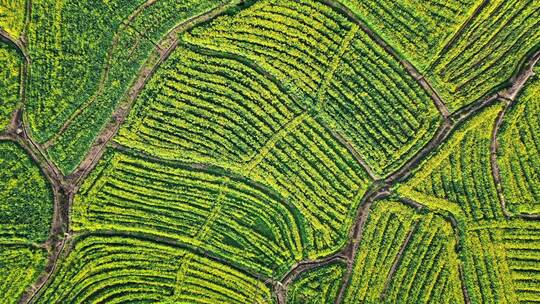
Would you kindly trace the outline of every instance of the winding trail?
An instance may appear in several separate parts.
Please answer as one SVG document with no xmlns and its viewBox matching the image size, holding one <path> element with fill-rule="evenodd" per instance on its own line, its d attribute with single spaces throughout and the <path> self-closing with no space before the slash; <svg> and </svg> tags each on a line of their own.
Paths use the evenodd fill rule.
<svg viewBox="0 0 540 304">
<path fill-rule="evenodd" d="M 70 246 L 66 247 L 66 242 L 73 236 L 69 224 L 69 213 L 74 196 L 84 179 L 95 166 L 103 154 L 108 143 L 116 133 L 129 112 L 131 106 L 142 90 L 149 79 L 174 50 L 178 44 L 179 34 L 225 13 L 236 6 L 244 2 L 241 0 L 236 0 L 221 5 L 214 9 L 189 19 L 177 25 L 162 39 L 141 69 L 136 79 L 130 89 L 125 100 L 120 104 L 113 114 L 112 119 L 96 139 L 94 144 L 85 158 L 71 175 L 64 176 L 58 168 L 48 157 L 43 146 L 34 141 L 30 133 L 24 114 L 25 90 L 21 91 L 21 104 L 15 112 L 9 128 L 0 135 L 0 140 L 9 140 L 17 142 L 26 150 L 48 179 L 53 189 L 54 199 L 53 219 L 49 238 L 43 246 L 48 250 L 49 254 L 45 268 L 34 284 L 26 290 L 18 302 L 22 304 L 31 303 L 48 282 L 57 267 L 60 257 L 69 253 Z M 31 61 L 25 46 L 21 41 L 15 40 L 4 31 L 0 29 L 0 38 L 14 45 L 25 58 L 25 66 L 23 70 L 22 83 L 25 88 L 28 75 L 27 71 Z"/>
<path fill-rule="evenodd" d="M 360 205 L 359 214 L 353 227 L 349 244 L 341 251 L 333 256 L 344 255 L 354 261 L 355 254 L 371 204 L 374 200 L 390 195 L 389 187 L 406 179 L 417 166 L 447 139 L 450 134 L 464 121 L 498 100 L 503 99 L 513 101 L 528 80 L 533 74 L 533 68 L 540 58 L 540 49 L 532 54 L 508 81 L 508 86 L 487 97 L 481 99 L 451 114 L 427 81 L 417 71 L 410 63 L 398 57 L 396 53 L 352 12 L 340 3 L 334 0 L 319 0 L 322 2 L 342 12 L 357 24 L 375 41 L 398 60 L 417 81 L 429 92 L 444 119 L 442 123 L 431 140 L 401 167 L 382 181 L 376 181 L 380 185 L 375 187 L 377 191 L 366 194 Z M 336 299 L 336 304 L 341 303 L 351 275 L 352 264 L 349 264 L 348 269 L 343 279 L 343 283 Z M 286 303 L 287 282 L 282 282 L 275 291 L 279 304 Z M 465 303 L 471 303 L 465 283 L 463 270 L 459 267 Z M 418 209 L 424 207 L 420 203 L 411 201 L 406 202 Z M 300 275 L 294 267 L 290 272 Z M 314 261 L 309 269 L 317 267 Z M 458 241 L 462 238 L 457 233 Z M 526 218 L 532 216 L 520 215 Z M 452 225 L 457 227 L 457 221 Z"/>
<path fill-rule="evenodd" d="M 72 174 L 64 176 L 55 164 L 50 161 L 42 146 L 33 140 L 24 117 L 24 111 L 22 107 L 15 111 L 10 128 L 0 135 L 0 139 L 14 141 L 20 144 L 40 168 L 53 187 L 54 199 L 54 212 L 50 235 L 44 246 L 49 252 L 47 264 L 44 271 L 37 280 L 24 294 L 19 303 L 31 303 L 53 275 L 60 257 L 69 253 L 73 237 L 70 231 L 69 212 L 73 198 L 84 180 L 101 158 L 110 141 L 116 134 L 120 126 L 125 120 L 134 102 L 148 81 L 160 66 L 177 47 L 180 33 L 228 12 L 245 1 L 235 0 L 179 24 L 155 45 L 155 50 L 140 70 L 126 97 L 115 110 L 110 121 L 96 139 L 85 158 Z M 343 249 L 329 256 L 314 260 L 299 261 L 280 281 L 254 274 L 272 284 L 279 304 L 286 303 L 287 286 L 305 271 L 336 261 L 343 261 L 347 263 L 347 268 L 335 303 L 341 303 L 351 277 L 353 265 L 372 203 L 377 200 L 390 195 L 390 186 L 407 178 L 415 167 L 445 141 L 451 133 L 462 122 L 499 99 L 508 100 L 510 105 L 522 89 L 529 78 L 533 75 L 532 68 L 540 59 L 540 51 L 534 52 L 530 57 L 509 81 L 509 86 L 492 95 L 477 101 L 451 114 L 437 93 L 412 64 L 402 58 L 383 40 L 369 28 L 352 12 L 339 2 L 332 0 L 319 0 L 323 3 L 341 12 L 356 24 L 378 44 L 402 64 L 407 71 L 430 96 L 444 119 L 436 133 L 428 143 L 400 168 L 383 180 L 376 180 L 361 200 L 355 220 L 349 233 L 349 241 Z M 0 29 L 0 38 L 15 46 L 25 59 L 23 79 L 27 78 L 27 71 L 31 61 L 26 48 L 24 38 L 16 40 L 4 31 Z M 496 181 L 500 181 L 496 159 L 496 135 L 504 116 L 503 111 L 495 124 L 492 136 L 491 163 Z M 24 105 L 26 81 L 23 81 L 21 99 Z M 463 291 L 466 302 L 470 302 L 465 284 L 463 284 Z M 409 202 L 418 209 L 423 208 L 420 203 Z M 503 211 L 510 216 L 501 200 Z M 142 236 L 159 241 L 155 236 Z M 464 272 L 460 269 L 461 277 Z M 527 215 L 513 215 L 525 217 Z"/>
<path fill-rule="evenodd" d="M 531 59 L 525 62 L 522 72 L 514 76 L 512 81 L 513 85 L 499 94 L 500 98 L 505 100 L 506 102 L 505 106 L 498 115 L 492 131 L 490 150 L 490 162 L 493 180 L 494 180 L 502 211 L 505 217 L 510 218 L 514 216 L 526 219 L 540 219 L 540 214 L 511 213 L 507 208 L 502 186 L 502 180 L 497 160 L 497 156 L 499 147 L 499 143 L 497 137 L 507 111 L 515 102 L 515 100 L 527 82 L 534 74 L 533 69 L 540 59 L 540 50 L 532 55 Z"/>
<path fill-rule="evenodd" d="M 404 67 L 404 68 L 415 80 L 430 96 L 438 110 L 446 121 L 450 114 L 450 112 L 445 104 L 437 92 L 433 88 L 424 78 L 424 77 L 413 64 L 399 56 L 397 52 L 369 27 L 353 12 L 347 7 L 338 1 L 334 0 L 319 0 L 319 1 L 348 17 L 350 21 L 358 25 L 369 37 L 389 54 Z"/>
</svg>

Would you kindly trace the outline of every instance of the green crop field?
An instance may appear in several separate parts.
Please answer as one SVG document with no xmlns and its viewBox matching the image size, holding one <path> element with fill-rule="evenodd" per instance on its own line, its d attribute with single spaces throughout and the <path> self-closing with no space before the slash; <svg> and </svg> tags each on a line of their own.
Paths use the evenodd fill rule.
<svg viewBox="0 0 540 304">
<path fill-rule="evenodd" d="M 534 0 L 63 0 L 0 0 L 0 304 L 61 303 L 266 303 L 270 304 L 445 303 L 540 303 L 540 1 Z"/>
</svg>

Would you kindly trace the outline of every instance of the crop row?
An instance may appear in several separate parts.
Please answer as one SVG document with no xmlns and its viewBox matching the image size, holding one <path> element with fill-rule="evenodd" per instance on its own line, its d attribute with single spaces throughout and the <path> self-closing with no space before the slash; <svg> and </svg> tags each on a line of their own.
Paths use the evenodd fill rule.
<svg viewBox="0 0 540 304">
<path fill-rule="evenodd" d="M 264 284 L 235 269 L 203 256 L 196 255 L 189 251 L 181 248 L 129 236 L 82 236 L 75 239 L 72 250 L 63 260 L 52 279 L 40 296 L 36 303 L 123 303 L 133 301 L 155 302 L 160 301 L 178 303 L 264 303 L 270 299 L 270 291 Z"/>
<path fill-rule="evenodd" d="M 250 177 L 274 189 L 302 214 L 306 222 L 304 247 L 309 255 L 322 255 L 336 249 L 342 244 L 353 219 L 354 211 L 369 182 L 364 169 L 346 148 L 317 116 L 323 97 L 340 61 L 336 54 L 343 54 L 357 30 L 333 10 L 315 2 L 261 1 L 235 14 L 218 18 L 205 27 L 197 28 L 182 36 L 183 41 L 146 87 L 115 141 L 129 148 L 165 160 L 177 160 L 218 165 Z M 271 37 L 261 36 L 275 33 L 266 29 L 271 20 L 281 32 Z M 277 60 L 287 63 L 287 67 L 276 64 Z M 306 77 L 287 73 L 308 73 Z M 218 46 L 213 43 L 229 41 Z"/>
<path fill-rule="evenodd" d="M 133 146 L 164 158 L 178 158 L 208 162 L 247 162 L 277 133 L 290 128 L 297 122 L 303 109 L 316 103 L 318 89 L 330 61 L 349 25 L 344 18 L 325 7 L 309 1 L 301 4 L 281 1 L 261 1 L 235 15 L 220 17 L 207 27 L 200 27 L 183 36 L 184 41 L 151 81 L 135 107 L 132 118 L 120 132 L 120 142 L 125 145 Z"/>
<path fill-rule="evenodd" d="M 471 0 L 448 1 L 440 0 L 425 1 L 417 0 L 398 0 L 392 1 L 362 0 L 345 0 L 340 1 L 345 5 L 386 41 L 424 72 L 433 58 L 441 51 L 445 44 L 449 42 L 454 34 L 481 1 Z"/>
<path fill-rule="evenodd" d="M 439 114 L 430 98 L 397 61 L 376 44 L 364 32 L 359 31 L 351 42 L 350 47 L 345 53 L 329 87 L 325 108 L 328 124 L 333 126 L 347 138 L 365 159 L 366 163 L 378 174 L 384 175 L 395 170 L 420 149 L 433 134 L 438 125 Z"/>
<path fill-rule="evenodd" d="M 108 51 L 112 44 L 114 34 L 128 15 L 140 4 L 142 0 L 131 1 L 127 0 L 90 3 L 64 0 L 60 1 L 40 0 L 32 2 L 32 13 L 28 33 L 28 50 L 32 59 L 32 68 L 29 82 L 28 99 L 29 121 L 36 139 L 41 142 L 45 141 L 58 131 L 69 115 L 86 102 L 100 86 L 102 69 L 106 63 Z"/>
<path fill-rule="evenodd" d="M 436 150 L 418 167 L 407 181 L 398 187 L 398 191 L 404 196 L 414 199 L 435 209 L 448 211 L 455 216 L 467 221 L 497 218 L 502 217 L 502 212 L 491 171 L 490 158 L 491 131 L 498 113 L 502 110 L 501 102 L 488 107 L 481 112 L 463 123 L 451 134 L 444 144 Z"/>
<path fill-rule="evenodd" d="M 451 110 L 455 110 L 476 100 L 487 94 L 495 87 L 506 82 L 518 68 L 524 58 L 532 49 L 537 47 L 537 43 L 540 38 L 540 2 L 532 0 L 499 0 L 489 2 L 463 31 L 449 50 L 441 55 L 429 77 Z"/>
<path fill-rule="evenodd" d="M 140 6 L 144 1 L 111 1 L 98 3 L 38 1 L 33 4 L 33 17 L 30 28 L 29 39 L 29 50 L 33 61 L 30 83 L 28 111 L 33 134 L 39 142 L 46 142 L 49 146 L 48 153 L 64 173 L 69 173 L 79 164 L 99 132 L 107 122 L 147 58 L 152 54 L 157 58 L 157 53 L 152 53 L 160 39 L 174 26 L 223 2 L 218 0 L 206 1 L 194 0 L 181 2 L 169 0 L 156 2 Z"/>
<path fill-rule="evenodd" d="M 0 65 L 2 68 L 0 71 L 0 132 L 9 124 L 12 112 L 13 112 L 19 100 L 20 81 L 21 69 L 21 59 L 16 51 L 10 46 L 0 41 Z"/>
<path fill-rule="evenodd" d="M 42 242 L 47 238 L 52 218 L 53 206 L 52 189 L 39 169 L 32 160 L 18 145 L 11 142 L 0 142 L 0 240 L 13 238 L 25 240 L 29 242 Z"/>
<path fill-rule="evenodd" d="M 540 137 L 537 132 L 540 128 L 540 97 L 540 78 L 536 77 L 527 86 L 525 90 L 505 114 L 502 126 L 498 135 L 499 147 L 497 159 L 501 173 L 502 187 L 507 208 L 517 213 L 540 213 Z M 540 73 L 540 69 L 536 69 L 537 73 Z"/>
<path fill-rule="evenodd" d="M 413 209 L 392 201 L 380 201 L 373 206 L 366 224 L 358 250 L 349 287 L 346 293 L 344 303 L 356 303 L 360 302 L 375 303 L 379 302 L 398 303 L 455 303 L 463 301 L 460 287 L 457 256 L 455 252 L 455 239 L 450 224 L 438 216 L 417 214 Z"/>
<path fill-rule="evenodd" d="M 195 165 L 176 163 L 168 164 L 142 160 L 134 156 L 117 152 L 109 155 L 85 185 L 81 193 L 75 200 L 73 215 L 73 227 L 75 231 L 101 229 L 138 232 L 175 239 L 191 246 L 205 250 L 251 270 L 271 275 L 273 271 L 285 271 L 292 263 L 302 258 L 301 222 L 294 207 L 289 206 L 279 195 L 254 184 L 245 178 L 229 174 L 225 171 L 218 168 L 202 168 Z"/>
<path fill-rule="evenodd" d="M 307 118 L 297 128 L 276 142 L 274 147 L 268 151 L 248 173 L 250 177 L 261 181 L 277 191 L 299 210 L 308 224 L 305 235 L 307 243 L 306 247 L 311 256 L 328 254 L 342 246 L 355 216 L 357 206 L 361 198 L 366 191 L 370 182 L 364 169 L 357 163 L 348 150 L 333 138 L 331 133 L 320 124 L 316 119 Z"/>
<path fill-rule="evenodd" d="M 503 246 L 498 244 L 499 235 L 496 229 L 468 229 L 463 238 L 463 260 L 464 282 L 467 288 L 469 297 L 473 303 L 516 303 L 515 296 L 513 291 L 511 278 L 509 274 Z"/>
<path fill-rule="evenodd" d="M 513 281 L 512 288 L 516 295 L 517 299 L 520 303 L 531 303 L 540 302 L 540 226 L 535 222 L 512 221 L 509 226 L 501 228 L 500 244 L 504 246 L 506 259 L 510 275 Z"/>
<path fill-rule="evenodd" d="M 455 250 L 456 242 L 451 224 L 440 217 L 429 214 L 419 221 L 399 260 L 398 266 L 388 284 L 384 300 L 393 303 L 451 303 L 461 302 L 463 297 L 459 275 L 458 260 Z"/>
<path fill-rule="evenodd" d="M 280 84 L 265 77 L 264 73 L 236 58 L 229 58 L 218 53 L 206 54 L 197 49 L 192 49 L 181 45 L 150 81 L 135 105 L 133 110 L 115 140 L 120 143 L 166 159 L 178 159 L 214 163 L 242 163 L 248 161 L 276 132 L 301 112 L 299 105 L 286 94 Z"/>
<path fill-rule="evenodd" d="M 290 284 L 287 289 L 287 303 L 299 304 L 334 303 L 341 285 L 343 276 L 346 270 L 346 265 L 341 262 L 335 262 L 330 264 L 318 267 L 303 273 Z"/>
<path fill-rule="evenodd" d="M 226 16 L 216 19 L 208 26 L 196 28 L 181 37 L 184 41 L 203 48 L 226 52 L 230 54 L 248 59 L 265 71 L 269 77 L 274 77 L 286 87 L 289 95 L 306 109 L 315 107 L 319 95 L 324 92 L 318 91 L 323 85 L 328 72 L 332 67 L 334 54 L 339 54 L 341 45 L 347 37 L 347 33 L 352 30 L 352 24 L 343 16 L 318 2 L 305 0 L 299 1 L 267 0 L 258 2 L 246 9 L 232 16 Z"/>
<path fill-rule="evenodd" d="M 2 296 L 0 298 L 0 303 L 4 304 L 17 303 L 22 294 L 41 272 L 44 266 L 46 257 L 46 252 L 40 249 L 36 249 L 32 247 L 22 245 L 18 245 L 0 242 L 0 292 Z"/>
</svg>

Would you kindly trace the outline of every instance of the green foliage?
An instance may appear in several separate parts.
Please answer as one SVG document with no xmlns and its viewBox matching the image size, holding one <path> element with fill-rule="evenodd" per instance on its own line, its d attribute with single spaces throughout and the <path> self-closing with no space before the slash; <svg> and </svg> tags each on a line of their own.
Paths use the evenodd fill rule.
<svg viewBox="0 0 540 304">
<path fill-rule="evenodd" d="M 318 2 L 305 0 L 300 1 L 268 0 L 257 2 L 247 9 L 241 11 L 234 15 L 218 18 L 205 27 L 198 27 L 183 36 L 183 40 L 191 44 L 216 51 L 225 52 L 231 56 L 243 58 L 264 70 L 266 77 L 280 82 L 289 96 L 304 109 L 317 109 L 321 96 L 325 96 L 324 83 L 330 80 L 332 73 L 327 73 L 335 68 L 334 55 L 342 53 L 342 43 L 349 33 L 357 30 L 346 18 L 330 8 Z"/>
<path fill-rule="evenodd" d="M 39 169 L 28 155 L 16 144 L 9 142 L 0 142 L 0 239 L 20 239 L 31 242 L 42 242 L 48 237 L 52 216 L 53 206 L 52 189 Z"/>
<path fill-rule="evenodd" d="M 100 0 L 96 1 L 32 0 L 28 27 L 24 29 L 24 1 L 0 0 L 0 25 L 29 49 L 30 61 L 24 117 L 35 140 L 44 145 L 47 154 L 66 176 L 76 168 L 105 126 L 111 121 L 114 110 L 129 111 L 128 96 L 138 96 L 126 121 L 100 161 L 77 191 L 69 210 L 69 231 L 54 270 L 35 299 L 37 303 L 273 303 L 272 286 L 302 260 L 313 260 L 358 247 L 352 266 L 337 261 L 300 274 L 287 288 L 287 299 L 293 303 L 334 303 L 346 274 L 352 270 L 344 295 L 343 303 L 462 303 L 468 297 L 471 303 L 501 303 L 540 302 L 540 227 L 537 222 L 504 217 L 490 165 L 491 131 L 503 105 L 498 100 L 482 108 L 457 126 L 441 145 L 414 166 L 407 180 L 393 187 L 390 199 L 376 200 L 367 214 L 360 213 L 361 231 L 351 231 L 361 202 L 370 188 L 391 186 L 383 179 L 397 170 L 430 141 L 443 120 L 430 95 L 418 83 L 428 80 L 453 112 L 503 87 L 540 39 L 540 6 L 536 0 L 391 1 L 359 0 L 328 1 L 290 0 L 233 1 L 221 0 Z M 46 250 L 58 243 L 53 239 L 42 245 L 49 232 L 53 206 L 51 187 L 30 157 L 14 143 L 0 142 L 0 292 L 4 293 L 0 303 L 16 301 L 44 267 Z M 539 120 L 538 77 L 508 111 L 498 137 L 503 194 L 511 212 L 537 213 L 540 196 Z M 0 44 L 0 129 L 5 127 L 20 98 L 20 55 Z M 218 7 L 228 11 L 185 31 L 180 30 L 197 16 Z M 151 75 L 140 95 L 128 90 L 143 75 Z M 422 75 L 410 75 L 405 66 L 410 60 Z M 416 210 L 403 204 L 406 198 L 424 205 Z M 398 59 L 373 35 L 381 37 L 399 55 Z M 351 247 L 345 247 L 358 232 L 362 238 Z M 363 21 L 373 32 L 356 23 L 351 13 Z M 341 3 L 352 11 L 340 12 Z"/>
<path fill-rule="evenodd" d="M 311 258 L 324 256 L 339 249 L 344 245 L 354 218 L 358 204 L 368 188 L 369 180 L 364 170 L 354 159 L 347 149 L 338 143 L 324 127 L 315 119 L 307 118 L 297 128 L 275 142 L 275 145 L 262 156 L 247 173 L 252 178 L 260 181 L 277 191 L 299 210 L 307 223 L 304 235 L 306 242 L 305 246 Z"/>
<path fill-rule="evenodd" d="M 490 160 L 491 131 L 497 116 L 502 109 L 502 103 L 499 102 L 490 106 L 463 123 L 447 138 L 445 142 L 422 162 L 407 181 L 397 187 L 397 191 L 404 196 L 414 199 L 436 210 L 447 211 L 462 220 L 470 221 L 477 220 L 499 218 L 503 216 L 491 171 Z"/>
<path fill-rule="evenodd" d="M 285 95 L 277 83 L 265 78 L 262 72 L 234 58 L 211 56 L 200 51 L 180 46 L 162 66 L 145 88 L 115 140 L 122 144 L 165 159 L 176 159 L 209 163 L 242 163 L 250 160 L 255 154 L 279 129 L 300 112 L 300 108 L 289 96 Z"/>
<path fill-rule="evenodd" d="M 156 44 L 172 27 L 225 1 L 222 0 L 202 1 L 198 0 L 182 1 L 158 1 L 150 5 L 142 6 L 143 0 L 93 1 L 89 2 L 66 0 L 59 1 L 41 0 L 32 2 L 32 17 L 29 29 L 29 50 L 32 61 L 32 69 L 28 94 L 28 107 L 29 120 L 33 134 L 39 142 L 51 141 L 48 152 L 64 173 L 70 173 L 81 161 L 97 135 L 108 121 L 147 58 L 152 54 Z"/>
<path fill-rule="evenodd" d="M 526 55 L 538 47 L 538 42 L 540 38 L 540 1 L 505 0 L 490 1 L 456 39 L 456 41 L 447 52 L 442 53 L 428 76 L 452 112 L 482 97 L 509 80 L 511 76 L 515 73 Z"/>
<path fill-rule="evenodd" d="M 0 28 L 6 32 L 15 39 L 19 38 L 20 35 L 23 30 L 25 18 L 25 10 L 26 0 L 0 0 Z"/>
<path fill-rule="evenodd" d="M 340 262 L 336 262 L 324 266 L 318 267 L 312 270 L 307 271 L 303 273 L 298 277 L 288 286 L 287 293 L 287 303 L 298 304 L 334 303 L 342 283 L 342 278 L 346 270 L 346 265 Z"/>
<path fill-rule="evenodd" d="M 233 175 L 219 168 L 206 168 L 191 164 L 175 163 L 164 163 L 142 160 L 138 157 L 116 152 L 105 160 L 97 170 L 97 176 L 91 177 L 75 200 L 73 210 L 73 227 L 75 231 L 109 230 L 138 232 L 175 239 L 193 247 L 205 250 L 243 267 L 271 276 L 280 274 L 288 270 L 292 264 L 302 258 L 301 222 L 295 217 L 298 212 L 276 193 L 240 176 Z"/>
<path fill-rule="evenodd" d="M 440 115 L 431 99 L 397 61 L 376 44 L 364 32 L 358 31 L 349 48 L 344 54 L 342 60 L 329 86 L 327 99 L 325 105 L 326 122 L 349 140 L 376 174 L 383 176 L 396 170 L 422 147 L 433 135 L 440 121 Z"/>
<path fill-rule="evenodd" d="M 358 250 L 351 279 L 345 295 L 344 303 L 452 303 L 464 302 L 460 287 L 457 256 L 454 250 L 456 241 L 450 224 L 441 218 L 432 214 L 422 215 L 416 212 L 411 208 L 394 201 L 384 200 L 375 203 L 372 208 L 362 234 L 362 238 Z"/>
<path fill-rule="evenodd" d="M 40 249 L 19 245 L 0 243 L 0 292 L 2 296 L 0 298 L 0 303 L 4 304 L 17 303 L 22 294 L 36 279 L 39 274 L 43 269 L 46 258 L 46 252 Z"/>
<path fill-rule="evenodd" d="M 54 277 L 46 287 L 36 303 L 113 303 L 134 302 L 191 303 L 265 303 L 270 297 L 270 291 L 264 284 L 238 270 L 209 258 L 197 255 L 183 248 L 134 237 L 112 235 L 108 236 L 82 236 L 75 239 L 72 250 L 68 256 L 64 258 Z"/>
<path fill-rule="evenodd" d="M 450 1 L 434 0 L 430 1 L 414 0 L 379 1 L 371 0 L 344 0 L 343 3 L 400 54 L 402 58 L 409 60 L 426 76 L 452 112 L 481 98 L 507 82 L 517 69 L 524 57 L 537 47 L 540 36 L 540 5 L 538 1 L 504 0 L 489 1 L 471 0 Z"/>
<path fill-rule="evenodd" d="M 468 293 L 472 303 L 517 303 L 514 292 L 512 279 L 507 264 L 506 253 L 503 246 L 498 243 L 499 234 L 496 229 L 499 224 L 494 224 L 493 227 L 474 227 L 477 225 L 469 225 L 467 230 L 462 237 L 463 247 L 462 257 L 464 270 L 464 283 L 467 287 Z"/>
<path fill-rule="evenodd" d="M 13 112 L 20 98 L 19 94 L 20 90 L 21 59 L 18 53 L 10 46 L 0 41 L 0 131 L 7 127 L 10 121 L 12 112 Z"/>
<path fill-rule="evenodd" d="M 507 208 L 512 212 L 535 214 L 540 213 L 540 136 L 538 130 L 540 130 L 540 88 L 540 76 L 535 76 L 527 85 L 525 89 L 505 115 L 498 137 L 499 145 L 497 160 L 501 173 L 502 187 Z M 540 73 L 540 69 L 536 69 L 536 73 Z"/>
<path fill-rule="evenodd" d="M 455 250 L 456 246 L 456 237 L 450 223 L 439 216 L 429 214 L 420 218 L 414 226 L 414 230 L 399 260 L 395 271 L 388 284 L 384 299 L 388 303 L 464 303 L 459 274 L 459 261 Z"/>
<path fill-rule="evenodd" d="M 497 240 L 499 249 L 497 254 L 506 258 L 508 277 L 512 279 L 505 287 L 509 286 L 516 294 L 514 301 L 524 302 L 538 302 L 540 299 L 540 269 L 540 226 L 538 222 L 534 221 L 529 221 L 513 220 L 499 226 L 500 233 Z M 501 254 L 501 249 L 504 248 L 504 252 Z"/>
<path fill-rule="evenodd" d="M 413 62 L 424 73 L 432 60 L 436 59 L 438 54 L 451 39 L 472 12 L 483 1 L 477 0 L 463 0 L 455 1 L 433 0 L 428 1 L 420 0 L 394 0 L 390 1 L 368 0 L 342 0 L 341 2 L 349 8 L 375 32 L 407 59 Z"/>
<path fill-rule="evenodd" d="M 220 17 L 181 36 L 182 42 L 147 85 L 115 140 L 124 146 L 162 159 L 218 165 L 259 182 L 278 192 L 298 212 L 305 223 L 300 225 L 307 254 L 311 257 L 321 256 L 336 250 L 343 245 L 352 222 L 356 207 L 369 184 L 369 179 L 364 169 L 335 137 L 318 115 L 324 107 L 326 88 L 332 79 L 341 59 L 337 55 L 345 52 L 358 29 L 336 12 L 320 3 L 305 1 L 301 3 L 271 0 L 258 2 L 234 14 Z M 318 29 L 321 20 L 325 20 L 323 28 Z M 246 33 L 245 28 L 253 29 L 253 34 Z M 276 30 L 269 30 L 275 24 Z"/>
</svg>

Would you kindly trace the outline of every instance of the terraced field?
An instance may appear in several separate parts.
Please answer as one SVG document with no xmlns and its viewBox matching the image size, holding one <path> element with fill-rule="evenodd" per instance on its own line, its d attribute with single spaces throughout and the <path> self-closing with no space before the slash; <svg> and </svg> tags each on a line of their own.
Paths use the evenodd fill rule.
<svg viewBox="0 0 540 304">
<path fill-rule="evenodd" d="M 535 303 L 540 302 L 540 123 L 539 61 L 540 57 L 540 5 L 539 1 L 342 0 L 112 0 L 102 1 L 0 0 L 0 282 L 1 303 Z"/>
</svg>

